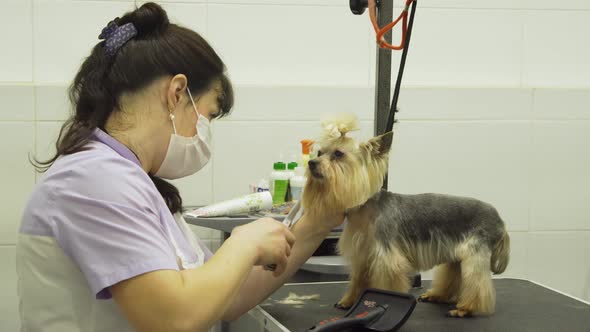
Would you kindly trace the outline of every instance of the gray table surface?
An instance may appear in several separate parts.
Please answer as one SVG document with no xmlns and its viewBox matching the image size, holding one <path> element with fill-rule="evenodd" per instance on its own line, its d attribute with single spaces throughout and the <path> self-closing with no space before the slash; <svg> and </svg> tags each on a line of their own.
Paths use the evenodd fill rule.
<svg viewBox="0 0 590 332">
<path fill-rule="evenodd" d="M 224 232 L 226 238 L 235 226 L 236 227 L 246 224 L 264 216 L 268 216 L 281 221 L 287 216 L 283 215 L 261 215 L 214 217 L 209 218 L 199 217 L 193 217 L 186 215 L 184 217 L 186 222 L 193 225 L 210 228 Z M 323 273 L 343 275 L 347 273 L 347 265 L 341 256 L 313 256 L 300 267 L 304 270 L 316 273 Z M 335 236 L 340 233 L 337 230 L 330 235 Z"/>
<path fill-rule="evenodd" d="M 283 221 L 286 217 L 285 215 L 269 214 L 261 214 L 243 215 L 233 216 L 211 217 L 193 217 L 185 214 L 184 218 L 187 223 L 197 226 L 205 227 L 221 231 L 225 233 L 230 233 L 234 228 L 248 223 L 263 217 L 270 217 L 280 221 Z M 335 236 L 340 234 L 343 226 L 334 229 L 330 236 Z M 191 207 L 189 211 L 194 209 L 197 207 Z"/>
<path fill-rule="evenodd" d="M 217 230 L 227 233 L 231 233 L 234 227 L 246 224 L 264 216 L 262 215 L 234 216 L 216 217 L 192 217 L 184 214 L 185 221 L 189 224 L 198 226 L 205 227 Z M 265 215 L 273 218 L 277 220 L 281 221 L 287 216 L 283 215 Z"/>
<path fill-rule="evenodd" d="M 590 331 L 590 305 L 546 288 L 529 281 L 514 279 L 495 279 L 494 283 L 497 291 L 496 313 L 489 317 L 466 318 L 466 319 L 449 318 L 444 315 L 452 306 L 443 304 L 418 303 L 412 315 L 400 331 L 520 331 L 524 332 L 533 331 Z M 285 285 L 272 295 L 267 301 L 260 305 L 260 309 L 269 315 L 269 321 L 276 321 L 280 326 L 268 330 L 302 332 L 324 319 L 344 315 L 346 311 L 335 309 L 333 306 L 343 294 L 346 287 L 345 281 L 338 283 L 325 283 Z M 320 299 L 316 301 L 309 300 L 301 307 L 278 303 L 292 292 L 301 295 L 320 294 Z M 417 296 L 422 293 L 431 283 L 427 281 L 423 285 L 424 289 L 414 289 L 410 292 Z"/>
</svg>

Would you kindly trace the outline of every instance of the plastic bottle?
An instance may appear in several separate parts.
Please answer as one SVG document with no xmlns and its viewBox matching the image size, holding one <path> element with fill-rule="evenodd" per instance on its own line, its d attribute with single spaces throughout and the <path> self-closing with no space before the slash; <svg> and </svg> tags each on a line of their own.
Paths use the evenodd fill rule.
<svg viewBox="0 0 590 332">
<path fill-rule="evenodd" d="M 269 191 L 269 184 L 267 180 L 266 179 L 262 179 L 257 183 L 256 190 L 258 192 Z"/>
<path fill-rule="evenodd" d="M 292 161 L 287 164 L 287 173 L 289 181 L 295 176 L 295 172 L 294 171 L 297 166 L 298 166 L 297 162 Z M 287 189 L 287 193 L 285 199 L 286 202 L 288 202 L 292 201 L 291 191 L 290 188 L 290 182 L 289 185 Z"/>
<path fill-rule="evenodd" d="M 289 181 L 288 174 L 286 171 L 286 164 L 282 162 L 275 162 L 273 166 L 273 171 L 270 176 L 271 188 L 271 192 L 273 199 L 273 204 L 278 205 L 284 203 L 287 192 L 288 184 Z"/>
<path fill-rule="evenodd" d="M 273 164 L 273 171 L 275 170 L 274 165 L 274 164 L 279 163 L 285 163 L 284 154 L 281 152 L 279 152 Z M 272 174 L 271 177 L 268 178 L 269 186 L 269 190 L 271 194 L 272 196 L 274 192 L 274 182 L 272 178 Z M 285 165 L 285 169 L 286 171 L 286 167 Z"/>
<path fill-rule="evenodd" d="M 297 162 L 289 162 L 287 165 L 287 174 L 289 175 L 289 179 L 295 176 L 295 168 L 299 166 L 298 165 Z"/>
<path fill-rule="evenodd" d="M 305 168 L 303 167 L 296 167 L 295 170 L 295 176 L 290 179 L 290 186 L 291 196 L 294 201 L 300 200 L 302 195 L 304 186 L 305 186 L 307 179 L 305 176 Z"/>
<path fill-rule="evenodd" d="M 302 159 L 301 166 L 307 168 L 309 160 L 310 160 L 310 152 L 314 142 L 313 140 L 309 140 L 305 139 L 307 140 L 303 140 L 300 142 L 302 146 Z"/>
</svg>

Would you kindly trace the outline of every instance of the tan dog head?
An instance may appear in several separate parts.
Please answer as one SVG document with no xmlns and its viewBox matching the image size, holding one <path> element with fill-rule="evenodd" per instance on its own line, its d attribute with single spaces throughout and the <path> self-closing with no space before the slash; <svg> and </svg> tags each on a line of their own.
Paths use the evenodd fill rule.
<svg viewBox="0 0 590 332">
<path fill-rule="evenodd" d="M 359 144 L 353 138 L 345 136 L 347 132 L 358 128 L 358 121 L 354 117 L 348 116 L 337 117 L 323 122 L 324 134 L 319 142 L 319 149 L 317 157 L 309 161 L 308 178 L 302 199 L 303 208 L 311 213 L 315 211 L 326 213 L 330 211 L 341 212 L 360 206 L 380 190 L 388 168 L 389 153 L 392 143 L 393 133 L 389 132 Z"/>
</svg>

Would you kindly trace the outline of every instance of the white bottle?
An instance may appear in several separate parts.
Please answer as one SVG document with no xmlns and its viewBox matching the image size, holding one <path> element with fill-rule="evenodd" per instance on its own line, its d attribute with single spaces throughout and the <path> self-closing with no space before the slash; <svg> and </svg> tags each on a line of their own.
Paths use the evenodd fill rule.
<svg viewBox="0 0 590 332">
<path fill-rule="evenodd" d="M 292 161 L 287 164 L 287 168 L 286 172 L 288 176 L 289 180 L 290 179 L 295 176 L 295 171 L 294 171 L 297 166 L 298 168 L 298 164 L 296 162 Z"/>
<path fill-rule="evenodd" d="M 295 170 L 295 176 L 290 179 L 290 182 L 291 196 L 294 201 L 302 199 L 301 198 L 301 196 L 303 192 L 304 187 L 306 183 L 307 179 L 305 176 L 305 167 L 296 167 Z"/>
<path fill-rule="evenodd" d="M 268 180 L 264 179 L 260 179 L 256 186 L 256 192 L 270 191 L 269 190 L 269 184 Z"/>
</svg>

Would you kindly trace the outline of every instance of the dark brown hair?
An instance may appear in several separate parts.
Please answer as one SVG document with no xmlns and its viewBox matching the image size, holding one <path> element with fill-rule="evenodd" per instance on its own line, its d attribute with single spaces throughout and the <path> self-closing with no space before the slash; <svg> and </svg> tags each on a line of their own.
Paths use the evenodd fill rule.
<svg viewBox="0 0 590 332">
<path fill-rule="evenodd" d="M 99 42 L 82 64 L 69 89 L 69 97 L 74 109 L 73 113 L 61 128 L 56 145 L 56 154 L 47 161 L 34 160 L 33 164 L 39 172 L 46 172 L 59 156 L 71 154 L 82 151 L 88 142 L 95 128 L 105 129 L 106 122 L 110 115 L 118 110 L 121 97 L 124 93 L 133 93 L 147 86 L 157 79 L 167 75 L 185 74 L 188 79 L 188 88 L 196 95 L 206 92 L 217 82 L 221 82 L 222 92 L 219 99 L 220 112 L 218 117 L 222 117 L 230 112 L 233 105 L 233 92 L 231 84 L 225 73 L 225 65 L 209 44 L 197 33 L 191 30 L 169 22 L 166 12 L 156 3 L 147 3 L 113 21 L 118 25 L 133 23 L 137 30 L 137 35 L 122 46 L 114 55 L 110 56 L 105 53 L 105 41 Z M 164 180 L 150 175 L 156 187 L 163 197 L 172 213 L 182 210 L 182 200 L 177 188 Z"/>
</svg>

